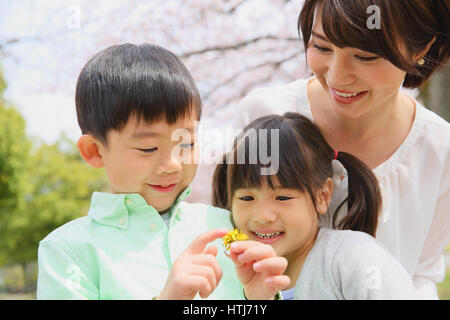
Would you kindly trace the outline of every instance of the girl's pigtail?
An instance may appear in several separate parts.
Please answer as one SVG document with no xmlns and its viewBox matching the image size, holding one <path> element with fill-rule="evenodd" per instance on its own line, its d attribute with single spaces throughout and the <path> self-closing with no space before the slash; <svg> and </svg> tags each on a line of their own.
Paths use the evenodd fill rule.
<svg viewBox="0 0 450 320">
<path fill-rule="evenodd" d="M 343 165 L 346 169 L 348 174 L 348 184 L 347 213 L 337 227 L 339 229 L 346 229 L 365 232 L 375 237 L 376 233 L 379 212 L 382 205 L 382 201 L 378 181 L 372 170 L 365 165 L 362 161 L 348 153 L 344 152 L 339 152 L 337 158 Z M 340 208 L 344 203 L 337 208 L 333 218 L 333 227 L 334 225 Z"/>
</svg>

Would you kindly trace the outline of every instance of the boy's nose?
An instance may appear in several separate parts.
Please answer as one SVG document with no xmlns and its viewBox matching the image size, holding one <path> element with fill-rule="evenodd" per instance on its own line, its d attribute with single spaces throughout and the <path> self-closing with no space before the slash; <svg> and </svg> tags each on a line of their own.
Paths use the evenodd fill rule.
<svg viewBox="0 0 450 320">
<path fill-rule="evenodd" d="M 158 168 L 158 174 L 170 174 L 178 172 L 182 170 L 182 163 L 179 158 L 168 155 L 170 156 L 163 158 Z"/>
</svg>

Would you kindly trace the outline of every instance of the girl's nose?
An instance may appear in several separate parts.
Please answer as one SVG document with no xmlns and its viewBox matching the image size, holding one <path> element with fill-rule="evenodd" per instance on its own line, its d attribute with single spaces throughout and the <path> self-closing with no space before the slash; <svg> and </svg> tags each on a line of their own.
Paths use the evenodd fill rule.
<svg viewBox="0 0 450 320">
<path fill-rule="evenodd" d="M 265 225 L 270 224 L 276 221 L 278 217 L 277 213 L 274 211 L 271 205 L 266 203 L 262 203 L 261 205 L 257 206 L 256 211 L 253 217 L 255 222 L 261 225 Z"/>
</svg>

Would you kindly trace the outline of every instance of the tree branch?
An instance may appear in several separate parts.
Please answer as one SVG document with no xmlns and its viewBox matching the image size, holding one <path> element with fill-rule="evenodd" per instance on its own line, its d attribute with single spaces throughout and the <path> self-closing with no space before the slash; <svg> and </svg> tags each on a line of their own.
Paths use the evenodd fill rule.
<svg viewBox="0 0 450 320">
<path fill-rule="evenodd" d="M 236 50 L 254 43 L 265 40 L 272 40 L 295 41 L 299 41 L 299 39 L 291 37 L 283 38 L 278 37 L 270 35 L 265 35 L 267 36 L 262 36 L 247 40 L 237 43 L 231 45 L 217 46 L 207 47 L 203 49 L 191 51 L 192 52 L 186 52 L 179 55 L 179 57 L 183 58 L 187 58 L 191 56 L 203 54 L 209 52 L 214 52 L 216 51 L 221 52 L 231 50 Z"/>
</svg>

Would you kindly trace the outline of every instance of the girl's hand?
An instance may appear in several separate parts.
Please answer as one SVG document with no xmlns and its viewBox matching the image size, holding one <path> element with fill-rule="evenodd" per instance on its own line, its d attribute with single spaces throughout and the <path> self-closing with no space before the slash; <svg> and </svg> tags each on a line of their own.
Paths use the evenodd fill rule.
<svg viewBox="0 0 450 320">
<path fill-rule="evenodd" d="M 227 229 L 215 229 L 198 236 L 191 244 L 175 261 L 172 267 L 163 289 L 159 296 L 155 299 L 162 300 L 174 299 L 179 300 L 188 300 L 193 299 L 198 292 L 202 298 L 206 298 L 214 291 L 222 277 L 222 271 L 220 266 L 216 259 L 218 248 L 214 244 L 206 248 L 207 244 L 215 239 L 223 237 L 228 231 Z"/>
<path fill-rule="evenodd" d="M 248 299 L 273 299 L 276 294 L 281 290 L 285 289 L 290 283 L 290 278 L 283 274 L 287 266 L 287 260 L 283 257 L 278 257 L 273 248 L 269 245 L 254 241 L 249 240 L 247 241 L 237 241 L 232 243 L 230 249 L 230 257 L 235 264 L 238 277 L 243 285 L 245 294 Z"/>
</svg>

